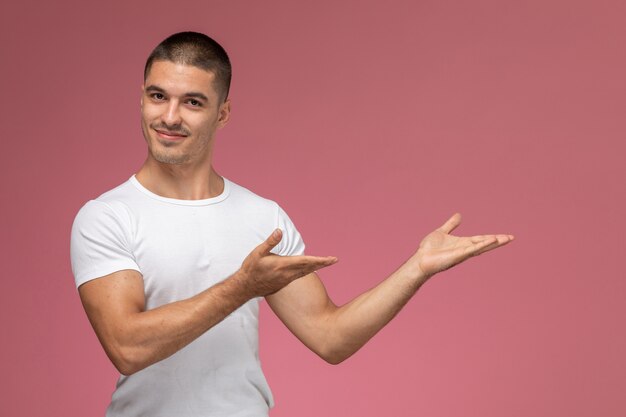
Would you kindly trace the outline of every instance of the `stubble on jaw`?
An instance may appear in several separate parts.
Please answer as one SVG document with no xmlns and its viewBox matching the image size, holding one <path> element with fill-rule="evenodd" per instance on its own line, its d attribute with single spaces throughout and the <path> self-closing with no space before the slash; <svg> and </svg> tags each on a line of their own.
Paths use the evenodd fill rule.
<svg viewBox="0 0 626 417">
<path fill-rule="evenodd" d="M 167 150 L 163 150 L 156 147 L 149 146 L 149 151 L 155 160 L 161 163 L 176 165 L 181 165 L 191 160 L 191 154 L 180 154 L 172 150 L 172 152 L 168 152 Z M 163 143 L 159 144 L 166 148 L 170 148 L 173 146 L 168 146 Z"/>
<path fill-rule="evenodd" d="M 152 157 L 157 161 L 161 163 L 175 165 L 181 165 L 189 161 L 189 156 L 187 155 L 178 156 L 162 154 L 158 152 L 152 152 Z"/>
</svg>

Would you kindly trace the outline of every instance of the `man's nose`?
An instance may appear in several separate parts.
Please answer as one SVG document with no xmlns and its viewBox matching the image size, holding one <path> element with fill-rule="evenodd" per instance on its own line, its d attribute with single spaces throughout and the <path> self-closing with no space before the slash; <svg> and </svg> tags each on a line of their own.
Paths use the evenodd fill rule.
<svg viewBox="0 0 626 417">
<path fill-rule="evenodd" d="M 171 100 L 168 104 L 165 112 L 162 116 L 164 123 L 170 126 L 175 125 L 179 125 L 182 121 L 177 100 Z"/>
</svg>

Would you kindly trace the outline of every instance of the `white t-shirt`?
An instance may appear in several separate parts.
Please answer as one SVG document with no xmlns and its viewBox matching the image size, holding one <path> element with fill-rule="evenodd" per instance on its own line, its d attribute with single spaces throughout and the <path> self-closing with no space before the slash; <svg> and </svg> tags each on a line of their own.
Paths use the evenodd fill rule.
<svg viewBox="0 0 626 417">
<path fill-rule="evenodd" d="M 275 228 L 282 228 L 283 240 L 271 251 L 282 256 L 303 254 L 305 246 L 300 234 L 280 206 L 224 178 L 224 191 L 217 197 L 201 200 L 180 200 L 162 197 L 146 189 L 133 176 L 126 182 L 84 205 L 76 216 L 71 234 L 71 257 L 76 286 L 120 270 L 130 269 L 139 271 L 143 277 L 147 310 L 191 297 L 235 273 L 249 252 L 266 239 Z M 252 299 L 197 339 L 173 355 L 130 376 L 120 376 L 106 417 L 265 417 L 273 404 L 273 397 L 262 372 L 258 355 L 258 299 Z"/>
</svg>

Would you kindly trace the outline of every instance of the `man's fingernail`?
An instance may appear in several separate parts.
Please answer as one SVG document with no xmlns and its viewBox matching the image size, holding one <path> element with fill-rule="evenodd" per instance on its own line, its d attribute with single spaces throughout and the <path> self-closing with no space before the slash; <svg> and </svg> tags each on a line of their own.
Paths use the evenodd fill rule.
<svg viewBox="0 0 626 417">
<path fill-rule="evenodd" d="M 281 229 L 276 229 L 275 231 L 274 229 L 273 236 L 273 237 L 277 237 L 275 238 L 279 237 L 280 232 L 278 231 Z"/>
</svg>

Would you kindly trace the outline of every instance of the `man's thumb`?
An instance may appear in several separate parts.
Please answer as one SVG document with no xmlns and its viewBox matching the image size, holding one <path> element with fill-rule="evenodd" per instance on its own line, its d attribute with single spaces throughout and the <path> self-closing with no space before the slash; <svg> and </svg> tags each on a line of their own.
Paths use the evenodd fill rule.
<svg viewBox="0 0 626 417">
<path fill-rule="evenodd" d="M 264 254 L 268 254 L 271 250 L 273 248 L 281 241 L 282 237 L 282 230 L 278 228 L 273 231 L 273 232 L 266 240 L 261 246 L 262 247 L 262 251 Z"/>
</svg>

